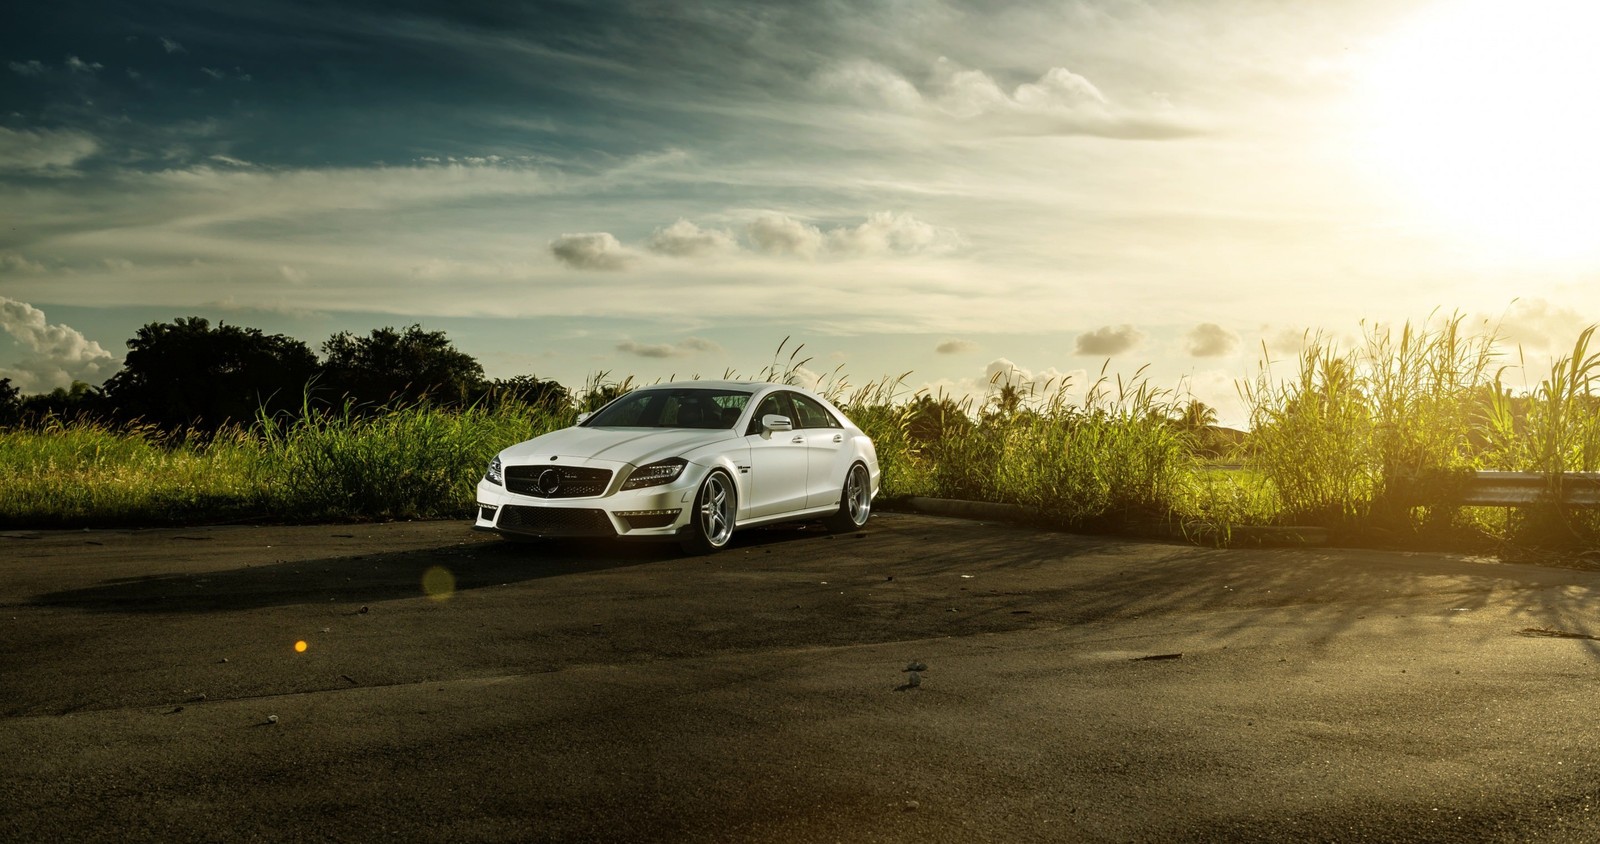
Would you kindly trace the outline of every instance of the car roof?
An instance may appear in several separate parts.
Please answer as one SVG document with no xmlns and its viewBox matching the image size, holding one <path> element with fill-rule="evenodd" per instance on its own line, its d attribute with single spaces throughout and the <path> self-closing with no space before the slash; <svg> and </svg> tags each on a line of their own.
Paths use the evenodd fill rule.
<svg viewBox="0 0 1600 844">
<path fill-rule="evenodd" d="M 806 392 L 804 389 L 776 383 L 759 381 L 703 380 L 687 380 L 638 387 L 639 391 L 683 388 L 718 389 L 755 393 L 769 387 L 782 387 L 790 389 L 796 389 Z"/>
</svg>

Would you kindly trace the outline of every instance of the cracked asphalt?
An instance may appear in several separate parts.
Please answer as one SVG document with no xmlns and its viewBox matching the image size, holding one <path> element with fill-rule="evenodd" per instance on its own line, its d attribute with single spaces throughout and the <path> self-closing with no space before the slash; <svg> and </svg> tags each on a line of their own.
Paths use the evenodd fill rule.
<svg viewBox="0 0 1600 844">
<path fill-rule="evenodd" d="M 718 556 L 682 557 L 671 547 L 611 544 L 511 545 L 454 522 L 0 533 L 0 840 L 945 841 L 1600 841 L 1600 639 L 1600 574 L 1435 554 L 1341 549 L 1225 550 L 1067 534 L 929 516 L 879 512 L 862 533 L 831 536 L 812 526 L 749 531 Z"/>
</svg>

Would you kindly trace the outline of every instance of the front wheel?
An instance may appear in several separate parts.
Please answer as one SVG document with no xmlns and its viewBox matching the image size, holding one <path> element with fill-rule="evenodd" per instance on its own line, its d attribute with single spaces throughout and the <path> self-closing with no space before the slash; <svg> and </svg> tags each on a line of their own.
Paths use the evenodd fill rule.
<svg viewBox="0 0 1600 844">
<path fill-rule="evenodd" d="M 870 515 L 872 499 L 870 475 L 865 465 L 856 462 L 847 473 L 842 492 L 839 511 L 825 520 L 826 527 L 831 531 L 842 532 L 859 529 L 866 524 Z"/>
<path fill-rule="evenodd" d="M 684 551 L 693 554 L 706 554 L 720 550 L 728 544 L 732 536 L 736 511 L 736 492 L 732 482 L 724 472 L 712 471 L 703 482 L 696 497 L 688 534 L 681 544 Z"/>
</svg>

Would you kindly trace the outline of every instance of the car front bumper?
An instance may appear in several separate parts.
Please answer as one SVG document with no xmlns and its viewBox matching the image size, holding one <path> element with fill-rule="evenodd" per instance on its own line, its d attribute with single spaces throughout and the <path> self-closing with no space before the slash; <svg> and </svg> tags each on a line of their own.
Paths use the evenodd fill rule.
<svg viewBox="0 0 1600 844">
<path fill-rule="evenodd" d="M 678 480 L 665 485 L 585 497 L 547 498 L 513 493 L 485 479 L 477 485 L 477 508 L 474 529 L 510 535 L 545 537 L 604 537 L 628 539 L 676 539 L 688 527 L 701 473 L 687 471 Z"/>
</svg>

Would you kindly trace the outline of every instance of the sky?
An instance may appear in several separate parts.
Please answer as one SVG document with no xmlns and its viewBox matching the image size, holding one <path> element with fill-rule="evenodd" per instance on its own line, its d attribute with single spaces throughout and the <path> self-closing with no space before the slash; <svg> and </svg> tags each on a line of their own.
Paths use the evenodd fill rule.
<svg viewBox="0 0 1600 844">
<path fill-rule="evenodd" d="M 0 24 L 0 374 L 28 393 L 111 376 L 139 326 L 190 315 L 292 335 L 316 348 L 333 333 L 415 324 L 447 333 L 494 378 L 530 374 L 577 386 L 594 377 L 750 376 L 800 345 L 807 374 L 859 384 L 906 374 L 905 389 L 982 397 L 992 379 L 1081 389 L 1104 372 L 1144 378 L 1220 408 L 1224 422 L 1241 422 L 1236 384 L 1268 359 L 1283 367 L 1308 332 L 1355 344 L 1370 327 L 1460 314 L 1529 354 L 1563 350 L 1600 316 L 1600 104 L 1589 89 L 1600 74 L 1600 13 L 1575 0 L 1507 4 L 1476 0 L 1087 0 L 1013 3 L 881 2 L 157 2 L 65 1 L 7 6 Z"/>
</svg>

